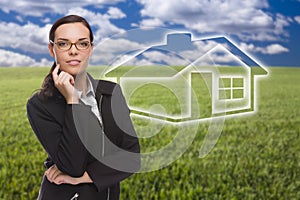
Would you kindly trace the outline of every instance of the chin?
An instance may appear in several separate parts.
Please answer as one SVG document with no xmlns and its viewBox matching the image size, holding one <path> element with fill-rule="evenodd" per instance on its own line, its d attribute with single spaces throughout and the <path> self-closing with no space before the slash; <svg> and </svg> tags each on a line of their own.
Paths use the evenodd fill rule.
<svg viewBox="0 0 300 200">
<path fill-rule="evenodd" d="M 78 69 L 70 69 L 66 70 L 62 70 L 65 71 L 67 73 L 68 73 L 73 76 L 75 76 L 80 73 L 80 70 Z"/>
<path fill-rule="evenodd" d="M 71 75 L 75 76 L 81 73 L 84 73 L 86 70 L 87 69 L 80 66 L 69 66 L 67 67 L 65 68 L 67 69 L 61 69 L 67 73 L 69 73 Z"/>
</svg>

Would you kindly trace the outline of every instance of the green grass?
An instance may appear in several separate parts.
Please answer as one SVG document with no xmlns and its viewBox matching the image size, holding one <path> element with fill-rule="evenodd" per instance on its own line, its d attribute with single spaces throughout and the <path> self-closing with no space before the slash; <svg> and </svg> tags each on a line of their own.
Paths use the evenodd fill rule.
<svg viewBox="0 0 300 200">
<path fill-rule="evenodd" d="M 298 199 L 300 195 L 300 80 L 300 68 L 274 68 L 269 68 L 270 74 L 268 78 L 259 81 L 257 113 L 235 118 L 228 118 L 224 125 L 222 134 L 217 144 L 210 154 L 203 159 L 199 159 L 199 150 L 206 132 L 205 125 L 200 126 L 194 141 L 187 151 L 177 160 L 163 169 L 152 172 L 137 174 L 122 182 L 121 199 L 243 199 Z M 31 129 L 27 120 L 25 106 L 27 100 L 35 90 L 39 88 L 43 79 L 50 68 L 0 68 L 0 132 L 1 136 L 0 155 L 0 200 L 36 199 L 44 170 L 43 161 L 46 155 Z M 171 127 L 167 127 L 162 131 L 166 135 L 160 134 L 149 140 L 141 139 L 142 151 L 154 150 L 165 145 L 175 136 L 171 134 L 176 130 Z M 98 74 L 97 70 L 92 69 L 92 74 Z"/>
</svg>

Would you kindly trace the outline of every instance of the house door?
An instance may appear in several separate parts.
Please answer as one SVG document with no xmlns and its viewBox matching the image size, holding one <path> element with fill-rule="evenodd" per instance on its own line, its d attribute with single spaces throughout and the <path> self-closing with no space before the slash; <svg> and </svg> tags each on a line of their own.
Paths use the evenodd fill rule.
<svg viewBox="0 0 300 200">
<path fill-rule="evenodd" d="M 192 100 L 191 104 L 192 118 L 196 118 L 201 119 L 213 117 L 212 116 L 212 74 L 211 72 L 195 72 L 191 73 L 191 82 L 192 90 L 191 92 Z M 196 109 L 199 112 L 195 113 Z"/>
</svg>

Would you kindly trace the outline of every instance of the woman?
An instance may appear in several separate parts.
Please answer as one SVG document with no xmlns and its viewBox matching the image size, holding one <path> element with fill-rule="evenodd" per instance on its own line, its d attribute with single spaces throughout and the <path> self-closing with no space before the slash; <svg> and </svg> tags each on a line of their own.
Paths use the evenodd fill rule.
<svg viewBox="0 0 300 200">
<path fill-rule="evenodd" d="M 140 166 L 139 145 L 129 114 L 128 108 L 119 86 L 114 83 L 102 80 L 96 81 L 86 71 L 93 48 L 93 34 L 89 24 L 84 18 L 74 15 L 70 15 L 59 19 L 53 25 L 50 31 L 48 48 L 51 56 L 56 59 L 49 73 L 45 78 L 41 89 L 31 97 L 27 103 L 28 118 L 34 132 L 47 153 L 48 157 L 44 163 L 46 167 L 38 198 L 43 200 L 52 199 L 84 199 L 88 200 L 97 199 L 119 199 L 120 187 L 120 182 L 138 170 Z"/>
</svg>

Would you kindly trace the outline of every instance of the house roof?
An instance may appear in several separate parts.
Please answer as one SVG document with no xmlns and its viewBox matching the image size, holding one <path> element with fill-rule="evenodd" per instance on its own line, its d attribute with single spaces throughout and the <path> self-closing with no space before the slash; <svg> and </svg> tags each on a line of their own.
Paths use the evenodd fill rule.
<svg viewBox="0 0 300 200">
<path fill-rule="evenodd" d="M 266 75 L 267 72 L 264 68 L 248 55 L 238 48 L 234 43 L 224 36 L 220 37 L 215 37 L 191 41 L 191 33 L 175 33 L 171 34 L 168 34 L 166 38 L 166 44 L 150 47 L 140 52 L 136 55 L 119 64 L 105 74 L 108 77 L 171 77 L 183 70 L 212 49 L 219 45 L 224 47 L 241 62 L 246 66 L 251 68 L 254 75 Z M 149 58 L 155 62 L 146 62 Z M 138 65 L 133 63 L 138 59 Z M 191 55 L 195 55 L 197 57 L 192 57 Z"/>
</svg>

